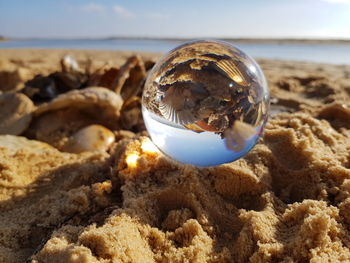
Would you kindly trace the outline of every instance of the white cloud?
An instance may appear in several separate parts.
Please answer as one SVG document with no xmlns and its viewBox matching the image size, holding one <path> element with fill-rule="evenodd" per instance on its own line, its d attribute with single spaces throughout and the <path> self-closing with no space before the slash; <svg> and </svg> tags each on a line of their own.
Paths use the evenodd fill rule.
<svg viewBox="0 0 350 263">
<path fill-rule="evenodd" d="M 119 16 L 125 18 L 131 18 L 135 17 L 135 14 L 132 12 L 123 7 L 118 5 L 115 5 L 112 7 L 114 12 Z"/>
<path fill-rule="evenodd" d="M 343 3 L 350 4 L 350 0 L 322 0 L 329 3 Z"/>
<path fill-rule="evenodd" d="M 156 20 L 166 20 L 170 18 L 171 17 L 167 14 L 157 13 L 149 13 L 145 14 L 145 17 L 149 19 Z"/>
<path fill-rule="evenodd" d="M 91 2 L 90 3 L 86 5 L 81 7 L 81 10 L 85 12 L 104 12 L 106 10 L 105 6 Z"/>
</svg>

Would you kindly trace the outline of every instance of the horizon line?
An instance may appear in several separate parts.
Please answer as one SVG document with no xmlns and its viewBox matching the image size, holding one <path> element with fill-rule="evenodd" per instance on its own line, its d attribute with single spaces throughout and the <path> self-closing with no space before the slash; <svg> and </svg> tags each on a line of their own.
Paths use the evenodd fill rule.
<svg viewBox="0 0 350 263">
<path fill-rule="evenodd" d="M 223 37 L 212 37 L 208 36 L 196 37 L 168 37 L 146 36 L 112 36 L 90 37 L 34 37 L 18 37 L 4 36 L 0 35 L 0 40 L 5 40 L 9 41 L 14 40 L 153 40 L 176 41 L 186 41 L 202 39 L 212 39 L 232 41 L 243 42 L 326 42 L 330 43 L 343 42 L 343 43 L 350 42 L 350 38 L 318 37 Z"/>
</svg>

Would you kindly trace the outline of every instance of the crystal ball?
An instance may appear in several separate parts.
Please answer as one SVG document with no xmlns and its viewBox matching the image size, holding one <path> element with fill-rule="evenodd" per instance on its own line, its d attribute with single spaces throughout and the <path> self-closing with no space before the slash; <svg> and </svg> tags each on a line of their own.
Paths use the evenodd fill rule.
<svg viewBox="0 0 350 263">
<path fill-rule="evenodd" d="M 234 161 L 240 158 L 253 148 L 261 134 L 267 120 L 269 104 L 269 92 L 266 80 L 261 69 L 253 59 L 237 48 L 227 42 L 199 40 L 183 44 L 164 55 L 155 65 L 147 77 L 142 95 L 142 112 L 145 124 L 152 141 L 164 154 L 180 162 L 200 166 L 212 166 Z"/>
</svg>

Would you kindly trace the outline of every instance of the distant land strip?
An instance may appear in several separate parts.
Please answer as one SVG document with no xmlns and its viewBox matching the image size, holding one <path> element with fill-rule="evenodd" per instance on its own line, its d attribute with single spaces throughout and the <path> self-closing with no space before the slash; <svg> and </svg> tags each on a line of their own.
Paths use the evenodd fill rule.
<svg viewBox="0 0 350 263">
<path fill-rule="evenodd" d="M 83 37 L 75 38 L 67 37 L 53 38 L 33 37 L 23 38 L 15 37 L 11 38 L 0 36 L 0 41 L 9 40 L 19 41 L 32 40 L 97 40 L 152 40 L 163 41 L 180 42 L 184 42 L 199 39 L 214 39 L 221 40 L 229 42 L 244 43 L 257 43 L 280 44 L 350 44 L 350 39 L 325 39 L 303 38 L 235 38 L 205 37 L 183 38 L 154 37 L 145 37 L 123 36 L 101 37 Z"/>
<path fill-rule="evenodd" d="M 188 38 L 168 38 L 146 37 L 109 37 L 104 39 L 115 40 L 121 39 L 128 40 L 157 40 L 182 42 L 194 40 L 199 39 L 214 39 L 221 40 L 229 42 L 246 43 L 269 43 L 282 44 L 286 43 L 307 44 L 350 44 L 350 39 L 319 39 L 297 38 L 216 38 L 210 37 Z"/>
</svg>

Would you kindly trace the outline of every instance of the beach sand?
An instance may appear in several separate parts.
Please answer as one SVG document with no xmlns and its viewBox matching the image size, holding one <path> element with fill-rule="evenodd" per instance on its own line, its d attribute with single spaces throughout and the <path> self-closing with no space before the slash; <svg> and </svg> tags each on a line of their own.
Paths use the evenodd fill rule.
<svg viewBox="0 0 350 263">
<path fill-rule="evenodd" d="M 71 104 L 53 113 L 21 94 L 26 82 L 38 74 L 45 76 L 60 69 L 60 58 L 66 54 L 73 55 L 83 69 L 89 57 L 92 62 L 91 71 L 103 67 L 120 67 L 132 53 L 112 51 L 22 50 L 0 50 L 0 132 L 7 135 L 0 135 L 0 262 L 143 262 L 350 262 L 350 66 L 342 66 L 301 62 L 258 60 L 269 83 L 271 94 L 271 115 L 262 138 L 249 154 L 235 162 L 214 167 L 202 168 L 176 163 L 152 148 L 144 128 L 139 103 L 122 110 L 121 116 L 115 116 L 106 111 L 107 117 L 87 118 L 85 124 L 101 124 L 113 131 L 115 139 L 106 152 L 67 153 L 62 150 L 68 140 L 65 136 L 82 127 L 85 115 L 79 115 L 82 109 L 77 106 L 80 97 L 75 96 Z M 112 101 L 114 97 L 105 90 L 101 90 L 106 96 L 100 96 L 92 90 L 82 98 L 102 107 L 104 100 Z M 159 54 L 140 54 L 148 69 Z M 115 117 L 118 125 L 108 122 Z"/>
</svg>

